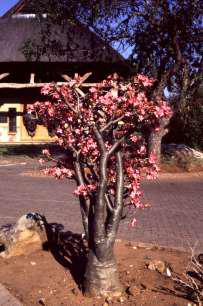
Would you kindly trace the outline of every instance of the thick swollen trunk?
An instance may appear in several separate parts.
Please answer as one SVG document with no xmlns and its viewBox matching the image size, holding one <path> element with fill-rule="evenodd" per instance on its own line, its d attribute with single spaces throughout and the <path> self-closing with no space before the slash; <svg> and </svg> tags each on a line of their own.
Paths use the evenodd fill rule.
<svg viewBox="0 0 203 306">
<path fill-rule="evenodd" d="M 123 202 L 123 177 L 122 154 L 118 151 L 116 154 L 118 164 L 117 167 L 117 188 L 115 202 L 115 207 L 111 207 L 110 212 L 112 216 L 108 219 L 106 215 L 106 210 L 108 207 L 108 200 L 106 196 L 107 190 L 107 171 L 108 161 L 110 157 L 118 147 L 119 142 L 116 142 L 110 151 L 106 152 L 105 144 L 101 134 L 95 126 L 95 135 L 101 151 L 100 164 L 99 186 L 97 194 L 97 199 L 94 208 L 93 221 L 92 244 L 89 243 L 90 247 L 84 282 L 84 286 L 85 294 L 89 296 L 100 296 L 107 297 L 120 296 L 122 293 L 122 287 L 119 281 L 116 262 L 113 253 L 113 248 L 122 210 Z M 107 218 L 108 221 L 106 225 Z"/>
<path fill-rule="evenodd" d="M 93 251 L 90 251 L 87 264 L 84 282 L 84 289 L 85 295 L 90 296 L 114 297 L 119 297 L 122 293 L 122 287 L 119 280 L 116 262 L 113 255 L 107 260 L 103 261 L 99 261 Z"/>
</svg>

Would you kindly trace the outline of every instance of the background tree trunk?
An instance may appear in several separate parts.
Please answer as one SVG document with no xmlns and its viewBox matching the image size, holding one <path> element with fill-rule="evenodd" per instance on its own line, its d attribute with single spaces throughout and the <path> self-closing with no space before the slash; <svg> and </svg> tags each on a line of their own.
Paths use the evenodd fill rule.
<svg viewBox="0 0 203 306">
<path fill-rule="evenodd" d="M 153 130 L 150 134 L 148 140 L 148 155 L 150 156 L 151 153 L 154 153 L 157 157 L 157 164 L 160 164 L 161 160 L 161 147 L 162 139 L 168 132 L 167 125 L 169 124 L 170 118 L 168 119 L 162 119 L 160 122 L 160 127 L 158 131 Z"/>
</svg>

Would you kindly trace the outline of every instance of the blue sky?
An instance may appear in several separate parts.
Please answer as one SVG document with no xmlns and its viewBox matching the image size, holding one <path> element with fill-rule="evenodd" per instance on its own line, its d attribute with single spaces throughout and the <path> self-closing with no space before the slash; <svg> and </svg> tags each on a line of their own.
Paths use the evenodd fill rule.
<svg viewBox="0 0 203 306">
<path fill-rule="evenodd" d="M 14 5 L 19 1 L 17 0 L 0 0 L 0 16 L 1 16 Z"/>
</svg>

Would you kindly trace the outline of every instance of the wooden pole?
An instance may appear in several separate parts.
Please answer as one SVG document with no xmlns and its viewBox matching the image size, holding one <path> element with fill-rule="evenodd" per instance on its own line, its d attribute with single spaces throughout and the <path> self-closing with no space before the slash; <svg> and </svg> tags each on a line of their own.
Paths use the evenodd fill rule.
<svg viewBox="0 0 203 306">
<path fill-rule="evenodd" d="M 4 74 L 0 74 L 0 80 L 1 80 L 11 74 L 9 73 L 2 73 Z"/>
<path fill-rule="evenodd" d="M 68 83 L 66 82 L 59 82 L 53 83 L 49 82 L 47 83 L 14 83 L 0 83 L 0 89 L 18 89 L 35 88 L 40 88 L 46 85 L 53 84 L 60 86 L 65 85 Z M 82 87 L 94 87 L 100 84 L 101 83 L 83 83 L 79 86 Z"/>
<path fill-rule="evenodd" d="M 31 73 L 30 78 L 30 84 L 34 84 L 35 82 L 34 83 L 35 79 L 35 74 L 33 73 Z"/>
</svg>

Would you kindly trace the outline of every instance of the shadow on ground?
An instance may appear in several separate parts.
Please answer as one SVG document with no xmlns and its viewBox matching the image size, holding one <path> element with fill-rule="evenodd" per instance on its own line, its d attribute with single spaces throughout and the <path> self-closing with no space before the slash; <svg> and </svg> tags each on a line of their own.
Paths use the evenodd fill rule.
<svg viewBox="0 0 203 306">
<path fill-rule="evenodd" d="M 37 144 L 36 145 L 32 144 L 28 144 L 24 145 L 22 144 L 20 145 L 0 145 L 0 156 L 4 157 L 13 156 L 26 156 L 31 158 L 35 158 L 41 156 L 43 148 L 44 149 L 49 149 L 52 154 L 55 155 L 59 155 L 65 152 L 58 146 L 54 144 L 45 144 L 41 145 Z"/>
<path fill-rule="evenodd" d="M 57 261 L 63 266 L 69 270 L 78 287 L 82 290 L 82 286 L 85 270 L 87 259 L 88 250 L 86 241 L 83 239 L 81 234 L 74 233 L 70 231 L 64 231 L 64 227 L 62 224 L 54 223 L 48 223 L 45 225 L 48 241 L 48 242 L 44 244 L 44 249 L 49 250 Z"/>
</svg>

